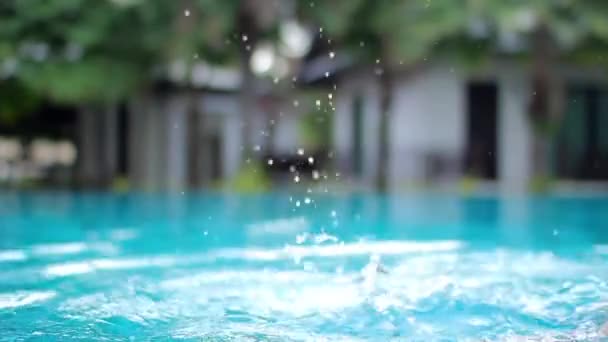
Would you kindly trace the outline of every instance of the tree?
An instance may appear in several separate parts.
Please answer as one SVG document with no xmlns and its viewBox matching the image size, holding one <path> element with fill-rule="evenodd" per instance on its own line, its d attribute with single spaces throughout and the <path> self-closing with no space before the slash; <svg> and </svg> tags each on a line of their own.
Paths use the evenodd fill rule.
<svg viewBox="0 0 608 342">
<path fill-rule="evenodd" d="M 378 156 L 378 171 L 375 177 L 376 190 L 385 193 L 388 189 L 390 158 L 390 133 L 389 126 L 393 103 L 394 76 L 397 70 L 413 69 L 425 58 L 440 48 L 443 41 L 457 38 L 466 24 L 467 15 L 464 8 L 455 2 L 445 1 L 433 3 L 422 1 L 399 1 L 339 0 L 318 2 L 312 7 L 303 5 L 302 9 L 315 21 L 319 23 L 338 45 L 356 55 L 369 64 L 379 61 L 380 106 Z"/>
<path fill-rule="evenodd" d="M 557 1 L 531 2 L 522 0 L 509 2 L 495 0 L 475 3 L 470 9 L 471 13 L 485 21 L 486 25 L 494 32 L 494 37 L 507 33 L 521 40 L 524 46 L 520 53 L 528 60 L 531 89 L 528 115 L 534 129 L 533 148 L 533 174 L 536 180 L 542 180 L 551 176 L 550 158 L 552 140 L 564 116 L 566 93 L 566 84 L 561 67 L 567 64 L 589 64 L 600 65 L 605 63 L 598 60 L 598 53 L 603 54 L 608 51 L 608 27 L 605 14 L 608 10 L 608 3 L 601 1 L 591 1 L 579 2 Z M 505 52 L 499 40 L 495 38 L 488 55 L 494 55 Z"/>
<path fill-rule="evenodd" d="M 0 61 L 10 73 L 5 72 L 3 84 L 18 84 L 38 98 L 82 107 L 80 121 L 99 121 L 108 109 L 120 102 L 148 91 L 158 80 L 165 78 L 168 66 L 176 62 L 183 63 L 187 72 L 198 58 L 225 62 L 231 55 L 231 48 L 225 40 L 234 30 L 234 9 L 238 3 L 234 0 L 220 2 L 207 0 L 177 1 L 151 0 L 59 0 L 43 3 L 33 0 L 7 0 L 0 4 Z M 92 150 L 80 157 L 99 159 Z M 86 132 L 81 141 L 91 141 Z M 88 127 L 94 127 L 100 123 L 89 122 Z M 192 147 L 198 146 L 193 140 Z"/>
<path fill-rule="evenodd" d="M 423 58 L 449 54 L 461 57 L 464 62 L 478 61 L 505 54 L 526 59 L 530 62 L 530 81 L 533 89 L 529 115 L 535 129 L 534 175 L 544 177 L 548 174 L 549 138 L 563 115 L 564 83 L 558 70 L 563 61 L 586 62 L 593 58 L 597 65 L 597 51 L 607 52 L 608 32 L 605 15 L 608 11 L 608 3 L 601 1 L 572 2 L 564 1 L 548 1 L 532 2 L 523 0 L 507 1 L 500 0 L 422 1 L 399 1 L 337 0 L 316 2 L 314 7 L 302 7 L 310 17 L 321 25 L 338 43 L 350 50 L 361 49 L 358 42 L 365 41 L 365 59 L 369 64 L 375 59 L 380 59 L 382 72 L 380 76 L 381 96 L 381 105 L 379 154 L 380 158 L 376 183 L 378 190 L 385 191 L 387 175 L 390 140 L 387 127 L 391 110 L 392 78 L 396 68 L 403 70 L 415 67 Z M 505 35 L 515 36 L 525 44 L 519 51 L 510 51 L 504 47 L 500 38 Z M 476 36 L 470 32 L 473 23 L 481 24 L 487 32 L 482 36 Z M 397 67 L 397 62 L 404 65 Z"/>
</svg>

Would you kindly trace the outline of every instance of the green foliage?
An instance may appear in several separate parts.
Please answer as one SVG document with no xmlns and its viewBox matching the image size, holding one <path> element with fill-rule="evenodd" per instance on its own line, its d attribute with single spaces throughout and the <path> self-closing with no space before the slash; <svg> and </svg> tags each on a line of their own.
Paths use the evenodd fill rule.
<svg viewBox="0 0 608 342">
<path fill-rule="evenodd" d="M 450 1 L 416 0 L 397 1 L 389 0 L 334 0 L 315 2 L 315 6 L 309 6 L 309 1 L 300 1 L 301 12 L 312 21 L 320 25 L 337 44 L 361 51 L 361 42 L 365 43 L 365 51 L 374 59 L 383 54 L 391 58 L 393 64 L 397 61 L 409 64 L 416 63 L 423 58 L 450 52 L 463 57 L 463 61 L 478 61 L 482 58 L 501 53 L 501 40 L 505 35 L 518 36 L 526 43 L 537 26 L 543 25 L 549 28 L 553 37 L 558 41 L 566 57 L 573 57 L 579 61 L 584 60 L 598 61 L 598 54 L 608 52 L 608 21 L 606 17 L 608 2 L 600 0 L 581 1 L 475 0 L 458 0 Z M 471 34 L 474 25 L 482 26 L 483 34 L 475 36 Z M 388 51 L 378 51 L 380 40 Z"/>
<path fill-rule="evenodd" d="M 234 178 L 227 183 L 225 187 L 232 191 L 240 193 L 255 193 L 268 191 L 271 187 L 271 183 L 270 179 L 261 163 L 253 162 L 245 163 L 241 169 Z"/>
<path fill-rule="evenodd" d="M 234 31 L 236 11 L 240 2 L 235 0 L 220 1 L 204 0 L 56 0 L 50 1 L 28 0 L 5 0 L 0 3 L 0 71 L 8 60 L 17 67 L 7 75 L 0 74 L 0 78 L 14 78 L 24 86 L 43 97 L 60 102 L 76 103 L 113 101 L 124 98 L 149 85 L 153 78 L 161 76 L 168 64 L 178 59 L 188 62 L 194 61 L 195 54 L 204 59 L 208 56 L 217 61 L 227 61 L 236 48 L 226 41 Z"/>
<path fill-rule="evenodd" d="M 32 111 L 39 104 L 40 100 L 35 94 L 18 82 L 12 80 L 0 82 L 0 94 L 3 94 L 0 98 L 0 123 L 7 125 L 15 124 L 23 115 Z"/>
<path fill-rule="evenodd" d="M 544 175 L 535 175 L 530 182 L 529 186 L 530 190 L 534 193 L 545 193 L 551 190 L 552 186 L 554 185 L 554 181 L 551 177 Z"/>
<path fill-rule="evenodd" d="M 316 149 L 325 147 L 329 147 L 331 143 L 332 121 L 331 122 L 332 117 L 329 112 L 318 111 L 314 111 L 302 117 L 299 126 L 300 134 L 304 146 L 308 149 Z"/>
</svg>

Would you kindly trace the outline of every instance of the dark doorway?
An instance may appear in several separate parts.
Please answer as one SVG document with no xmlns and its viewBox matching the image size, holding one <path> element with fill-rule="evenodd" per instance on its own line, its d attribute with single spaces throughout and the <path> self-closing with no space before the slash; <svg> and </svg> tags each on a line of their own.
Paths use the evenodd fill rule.
<svg viewBox="0 0 608 342">
<path fill-rule="evenodd" d="M 608 135 L 602 133 L 608 131 L 608 103 L 606 91 L 597 85 L 574 85 L 569 87 L 568 92 L 566 112 L 560 125 L 560 129 L 556 139 L 554 159 L 557 176 L 562 178 L 586 180 L 608 180 Z"/>
<path fill-rule="evenodd" d="M 222 143 L 221 139 L 218 134 L 213 134 L 208 138 L 208 142 L 210 147 L 211 163 L 210 177 L 212 181 L 215 181 L 221 179 L 223 171 L 222 168 L 223 163 L 222 156 Z"/>
<path fill-rule="evenodd" d="M 467 174 L 476 177 L 487 179 L 496 179 L 497 175 L 497 134 L 498 130 L 497 123 L 497 85 L 493 82 L 474 82 L 467 85 L 467 102 L 468 122 L 467 151 L 465 161 L 465 166 Z"/>
<path fill-rule="evenodd" d="M 128 155 L 129 127 L 128 112 L 127 105 L 123 103 L 119 106 L 118 110 L 117 129 L 118 131 L 116 136 L 118 141 L 117 152 L 117 170 L 118 175 L 123 176 L 128 176 Z"/>
</svg>

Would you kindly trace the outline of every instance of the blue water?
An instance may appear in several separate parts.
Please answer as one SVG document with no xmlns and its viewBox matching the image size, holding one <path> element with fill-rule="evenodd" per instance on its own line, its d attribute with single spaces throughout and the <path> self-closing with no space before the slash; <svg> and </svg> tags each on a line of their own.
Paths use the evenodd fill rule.
<svg viewBox="0 0 608 342">
<path fill-rule="evenodd" d="M 436 195 L 392 197 L 336 196 L 276 195 L 236 196 L 187 194 L 175 196 L 48 193 L 0 193 L 0 340 L 86 340 L 301 341 L 450 341 L 553 340 L 599 340 L 601 326 L 608 318 L 608 199 L 563 197 L 547 198 L 464 198 Z"/>
</svg>

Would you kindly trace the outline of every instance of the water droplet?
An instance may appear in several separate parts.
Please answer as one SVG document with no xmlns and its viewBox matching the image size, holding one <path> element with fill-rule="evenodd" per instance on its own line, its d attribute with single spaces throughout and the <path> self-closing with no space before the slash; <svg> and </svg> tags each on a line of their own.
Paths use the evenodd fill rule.
<svg viewBox="0 0 608 342">
<path fill-rule="evenodd" d="M 336 211 L 334 210 L 332 210 L 331 213 L 331 217 L 336 217 L 337 215 Z"/>
<path fill-rule="evenodd" d="M 248 36 L 243 34 L 242 36 L 242 40 L 243 42 L 247 42 L 248 40 Z"/>
<path fill-rule="evenodd" d="M 308 163 L 312 165 L 313 163 L 314 165 L 314 158 L 313 157 L 309 157 L 308 159 Z"/>
<path fill-rule="evenodd" d="M 364 41 L 360 41 L 359 45 L 361 46 L 359 47 L 364 47 L 365 46 L 365 42 Z"/>
<path fill-rule="evenodd" d="M 320 27 L 319 30 L 320 33 L 324 32 L 323 31 L 323 27 Z"/>
<path fill-rule="evenodd" d="M 184 12 L 185 17 L 186 16 L 190 16 L 190 11 L 186 9 Z"/>
<path fill-rule="evenodd" d="M 312 175 L 313 179 L 318 180 L 320 175 L 319 176 L 319 172 L 317 170 L 313 170 L 312 173 Z"/>
<path fill-rule="evenodd" d="M 278 84 L 279 80 L 278 76 L 277 78 L 276 76 L 273 80 L 274 83 L 277 84 Z"/>
<path fill-rule="evenodd" d="M 300 179 L 300 178 L 297 174 L 294 178 L 294 182 L 297 183 L 299 183 Z"/>
<path fill-rule="evenodd" d="M 299 207 L 300 206 L 300 202 L 298 199 L 295 203 L 296 207 Z"/>
<path fill-rule="evenodd" d="M 380 59 L 376 59 L 376 64 L 379 64 L 380 63 Z"/>
<path fill-rule="evenodd" d="M 298 107 L 299 105 L 299 101 L 298 100 L 294 100 L 293 103 L 294 107 Z"/>
<path fill-rule="evenodd" d="M 299 155 L 304 155 L 304 149 L 302 148 L 298 148 L 297 153 Z"/>
<path fill-rule="evenodd" d="M 319 107 L 321 106 L 321 100 L 317 99 L 316 102 L 316 106 Z"/>
<path fill-rule="evenodd" d="M 330 72 L 328 71 L 326 72 L 325 73 L 325 77 L 328 78 L 330 76 Z"/>
<path fill-rule="evenodd" d="M 208 231 L 205 230 L 203 233 L 204 236 L 207 236 L 208 235 Z"/>
<path fill-rule="evenodd" d="M 332 93 L 328 93 L 328 99 L 331 100 L 332 100 L 333 96 L 333 94 Z"/>
<path fill-rule="evenodd" d="M 553 236 L 557 236 L 559 233 L 559 231 L 555 229 L 553 231 Z"/>
<path fill-rule="evenodd" d="M 273 165 L 274 162 L 273 159 L 268 159 L 267 163 L 269 164 L 267 165 Z"/>
<path fill-rule="evenodd" d="M 310 204 L 311 203 L 311 199 L 307 197 L 304 199 L 304 203 L 306 204 Z"/>
<path fill-rule="evenodd" d="M 260 151 L 261 149 L 262 148 L 258 145 L 255 145 L 253 149 L 255 150 L 253 151 Z"/>
<path fill-rule="evenodd" d="M 329 51 L 329 56 L 332 60 L 335 56 L 335 53 L 332 51 L 330 53 Z"/>
</svg>

